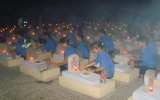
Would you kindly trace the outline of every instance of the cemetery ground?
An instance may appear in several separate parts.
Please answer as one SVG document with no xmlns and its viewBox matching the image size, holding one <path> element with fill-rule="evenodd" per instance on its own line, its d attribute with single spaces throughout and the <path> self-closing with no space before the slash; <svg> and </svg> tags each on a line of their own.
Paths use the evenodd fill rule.
<svg viewBox="0 0 160 100">
<path fill-rule="evenodd" d="M 97 100 L 97 99 L 84 95 L 68 89 L 61 87 L 58 82 L 58 79 L 56 79 L 46 83 L 38 81 L 34 78 L 25 74 L 21 73 L 18 66 L 16 67 L 10 68 L 0 65 L 0 100 Z M 100 100 L 126 100 L 133 94 L 133 90 L 134 91 L 142 85 L 143 85 L 143 78 L 139 77 L 131 82 L 132 83 L 125 83 L 117 81 L 116 82 L 115 91 L 111 93 Z M 158 72 L 156 69 L 156 73 Z"/>
</svg>

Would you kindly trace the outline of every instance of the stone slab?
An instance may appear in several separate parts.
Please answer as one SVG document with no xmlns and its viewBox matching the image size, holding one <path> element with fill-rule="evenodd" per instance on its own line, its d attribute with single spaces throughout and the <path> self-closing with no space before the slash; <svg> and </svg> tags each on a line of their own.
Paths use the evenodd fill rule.
<svg viewBox="0 0 160 100">
<path fill-rule="evenodd" d="M 75 80 L 81 82 L 92 85 L 95 85 L 99 83 L 100 75 L 99 74 L 87 72 L 86 70 L 80 71 L 69 72 L 67 69 L 66 71 L 62 71 L 62 76 L 67 78 Z M 91 75 L 88 75 L 90 76 L 86 77 L 80 74 L 86 73 L 86 72 Z"/>
<path fill-rule="evenodd" d="M 160 92 L 160 88 L 155 87 L 153 91 L 154 92 L 149 92 L 147 93 L 143 92 L 143 86 L 141 86 L 141 87 L 134 91 L 133 94 L 133 98 L 136 100 L 159 100 L 160 98 L 160 94 L 159 96 Z"/>
<path fill-rule="evenodd" d="M 108 80 L 107 78 L 106 84 L 103 84 L 91 85 L 81 82 L 71 79 L 61 76 L 59 76 L 59 85 L 63 86 L 64 87 L 75 91 L 89 96 L 99 99 L 102 98 L 115 90 L 115 81 L 111 80 Z"/>
<path fill-rule="evenodd" d="M 128 83 L 132 82 L 133 80 L 139 77 L 139 69 L 138 68 L 134 68 L 134 70 L 130 70 L 125 72 L 119 72 L 115 71 L 114 77 L 112 79 L 123 82 Z"/>
<path fill-rule="evenodd" d="M 52 80 L 56 78 L 60 75 L 60 68 L 59 67 L 55 68 L 51 68 L 43 71 L 40 71 L 36 69 L 26 66 L 22 65 L 20 65 L 20 72 L 24 73 L 25 74 L 29 75 L 35 78 L 40 81 L 46 82 Z"/>
<path fill-rule="evenodd" d="M 0 58 L 0 64 L 5 66 L 8 67 L 12 67 L 21 65 L 21 64 L 24 59 L 21 57 L 19 57 L 21 58 L 11 59 L 7 60 L 9 59 Z"/>
</svg>

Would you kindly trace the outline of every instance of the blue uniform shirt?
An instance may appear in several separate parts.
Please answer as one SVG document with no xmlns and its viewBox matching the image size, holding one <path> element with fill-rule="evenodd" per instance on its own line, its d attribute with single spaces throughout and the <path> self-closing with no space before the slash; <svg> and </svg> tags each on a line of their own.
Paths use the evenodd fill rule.
<svg viewBox="0 0 160 100">
<path fill-rule="evenodd" d="M 77 51 L 81 53 L 83 58 L 88 58 L 89 59 L 90 58 L 90 54 L 88 49 L 86 47 L 82 39 L 79 43 L 78 49 L 79 50 Z"/>
<path fill-rule="evenodd" d="M 104 35 L 100 41 L 105 45 L 108 50 L 114 50 L 114 45 L 112 39 L 108 36 L 105 35 L 105 37 Z"/>
<path fill-rule="evenodd" d="M 56 50 L 56 45 L 54 41 L 50 38 L 48 38 L 47 37 L 46 42 L 44 45 L 46 51 L 49 52 L 51 51 L 53 54 Z"/>
<path fill-rule="evenodd" d="M 69 33 L 65 36 L 67 37 L 73 42 L 73 46 L 77 47 L 75 46 L 77 46 L 77 42 L 75 36 L 71 33 Z"/>
<path fill-rule="evenodd" d="M 154 55 L 154 54 L 148 46 L 144 47 L 142 50 L 142 54 L 140 56 L 142 62 L 139 63 L 140 66 L 148 66 L 150 68 L 155 68 L 157 66 L 158 62 L 157 56 Z"/>
<path fill-rule="evenodd" d="M 115 71 L 113 62 L 109 55 L 103 50 L 98 54 L 98 57 L 93 61 L 97 64 L 98 62 L 100 65 L 100 67 L 104 67 L 107 72 L 107 78 L 110 78 L 114 76 L 114 73 Z"/>
<path fill-rule="evenodd" d="M 19 54 L 25 57 L 26 57 L 26 48 L 22 48 L 22 46 L 24 43 L 24 38 L 22 38 L 18 40 L 16 44 L 16 54 L 19 55 Z"/>
<path fill-rule="evenodd" d="M 69 56 L 73 54 L 77 54 L 77 50 L 73 47 L 70 45 L 66 48 L 65 47 L 64 58 L 68 58 Z M 68 68 L 68 64 L 66 64 L 65 67 Z"/>
<path fill-rule="evenodd" d="M 158 56 L 158 49 L 156 43 L 154 41 L 150 40 L 149 45 L 150 48 L 155 55 Z"/>
</svg>

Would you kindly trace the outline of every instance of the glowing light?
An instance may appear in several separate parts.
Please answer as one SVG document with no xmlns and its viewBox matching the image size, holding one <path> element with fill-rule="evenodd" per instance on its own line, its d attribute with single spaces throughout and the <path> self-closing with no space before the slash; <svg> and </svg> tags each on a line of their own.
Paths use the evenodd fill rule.
<svg viewBox="0 0 160 100">
<path fill-rule="evenodd" d="M 9 45 L 11 45 L 11 42 L 8 42 Z"/>
<path fill-rule="evenodd" d="M 61 50 L 61 54 L 64 54 L 64 50 Z"/>
<path fill-rule="evenodd" d="M 64 34 L 63 37 L 66 37 L 66 34 Z"/>
<path fill-rule="evenodd" d="M 3 50 L 3 53 L 6 53 L 6 50 Z"/>
<path fill-rule="evenodd" d="M 117 39 L 116 41 L 119 42 L 121 40 Z"/>
<path fill-rule="evenodd" d="M 153 92 L 153 87 L 150 86 L 149 89 L 150 92 Z"/>
<path fill-rule="evenodd" d="M 127 55 L 127 51 L 123 51 L 123 55 Z"/>
<path fill-rule="evenodd" d="M 88 37 L 87 35 L 87 39 L 90 39 L 89 35 Z"/>
<path fill-rule="evenodd" d="M 74 66 L 75 67 L 73 67 L 76 72 L 78 70 L 78 68 Z"/>
<path fill-rule="evenodd" d="M 129 40 L 130 38 L 128 35 L 127 39 Z"/>
<path fill-rule="evenodd" d="M 15 37 L 12 37 L 12 40 L 15 40 Z"/>
<path fill-rule="evenodd" d="M 33 35 L 36 33 L 32 32 L 32 36 Z"/>
<path fill-rule="evenodd" d="M 32 57 L 30 57 L 30 60 L 34 60 L 34 58 Z"/>
<path fill-rule="evenodd" d="M 139 35 L 136 35 L 136 38 L 139 38 Z"/>
</svg>

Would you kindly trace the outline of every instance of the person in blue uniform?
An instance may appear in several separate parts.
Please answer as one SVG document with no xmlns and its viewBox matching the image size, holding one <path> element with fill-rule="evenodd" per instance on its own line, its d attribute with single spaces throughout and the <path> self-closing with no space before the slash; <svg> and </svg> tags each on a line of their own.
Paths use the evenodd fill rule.
<svg viewBox="0 0 160 100">
<path fill-rule="evenodd" d="M 97 32 L 99 33 L 100 42 L 102 42 L 106 48 L 108 52 L 108 53 L 112 58 L 112 55 L 114 51 L 114 44 L 112 40 L 109 36 L 106 35 L 106 31 L 103 30 L 105 29 L 101 29 Z"/>
<path fill-rule="evenodd" d="M 73 54 L 78 54 L 76 49 L 70 44 L 74 43 L 69 39 L 70 38 L 64 37 L 60 39 L 59 42 L 60 44 L 61 42 L 61 46 L 64 48 L 65 48 L 64 54 L 64 58 L 63 62 L 59 63 L 53 63 L 53 66 L 56 67 L 60 67 L 60 71 L 63 71 L 68 69 L 68 57 Z"/>
<path fill-rule="evenodd" d="M 78 48 L 78 54 L 80 58 L 82 58 L 89 59 L 90 57 L 90 53 L 88 49 L 85 45 L 83 40 L 84 38 L 84 37 L 83 33 L 77 33 L 76 38 L 76 39 L 78 42 L 79 43 Z"/>
<path fill-rule="evenodd" d="M 55 53 L 56 51 L 56 44 L 53 39 L 49 37 L 49 33 L 45 33 L 44 32 L 43 37 L 45 41 L 44 46 L 46 51 L 49 52 Z"/>
<path fill-rule="evenodd" d="M 156 44 L 153 39 L 154 39 L 154 34 L 152 33 L 147 33 L 146 36 L 147 37 L 150 39 L 149 43 L 148 47 L 149 46 L 154 54 L 157 55 L 158 58 L 158 49 Z"/>
<path fill-rule="evenodd" d="M 72 46 L 76 48 L 77 46 L 77 42 L 75 37 L 74 34 L 70 33 L 68 29 L 69 28 L 64 28 L 63 31 L 65 35 L 66 33 L 66 37 L 67 37 L 74 43 L 71 45 L 74 45 Z"/>
<path fill-rule="evenodd" d="M 141 52 L 142 50 L 140 57 L 131 59 L 128 63 L 130 66 L 133 66 L 140 69 L 140 72 L 139 73 L 141 77 L 143 77 L 145 73 L 148 69 L 153 69 L 154 71 L 157 66 L 158 62 L 157 56 L 153 53 L 151 49 L 153 49 L 148 46 L 149 42 L 149 39 L 147 37 L 143 36 L 139 38 L 138 39 L 138 44 L 140 48 L 141 46 Z"/>
<path fill-rule="evenodd" d="M 115 71 L 113 62 L 111 58 L 103 49 L 103 44 L 101 42 L 97 41 L 96 41 L 92 43 L 91 43 L 90 47 L 93 52 L 99 55 L 98 56 L 95 60 L 94 60 L 88 64 L 84 66 L 80 66 L 79 69 L 80 70 L 87 69 L 88 71 L 93 72 L 99 73 L 104 70 L 107 71 L 107 77 L 105 78 L 111 79 L 114 75 L 114 73 Z M 101 66 L 97 67 L 92 67 L 96 64 L 98 64 Z"/>
<path fill-rule="evenodd" d="M 24 38 L 25 40 L 24 34 L 26 34 L 22 31 L 17 31 L 16 34 L 16 36 L 18 40 L 16 44 L 16 53 L 17 55 L 21 55 L 21 58 L 22 56 L 25 60 L 26 58 L 26 48 L 23 48 L 22 46 L 24 43 Z"/>
</svg>

